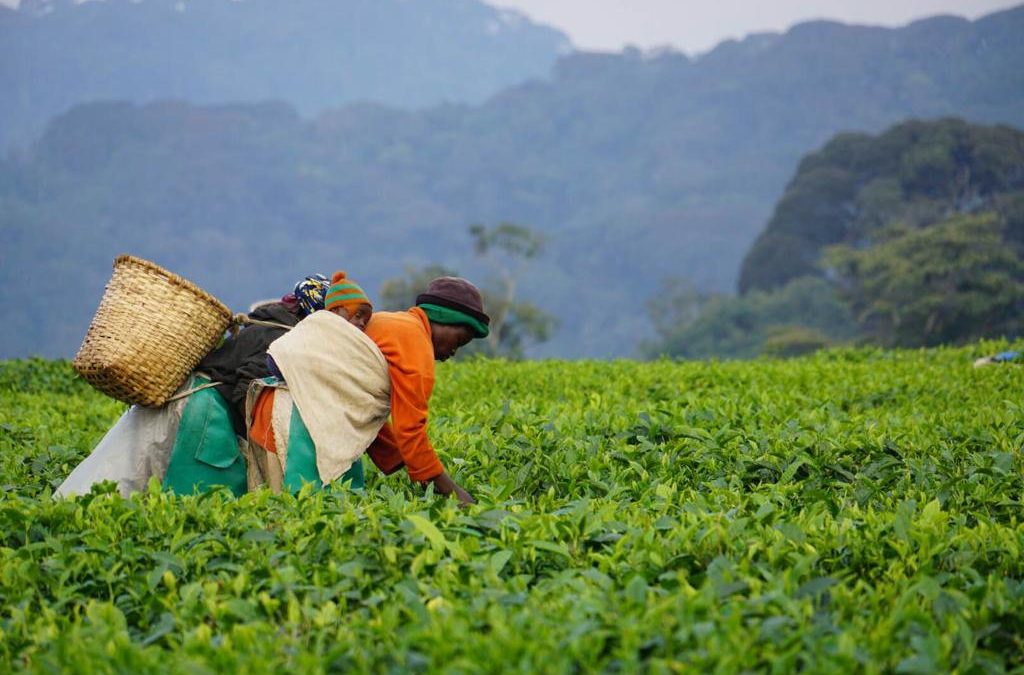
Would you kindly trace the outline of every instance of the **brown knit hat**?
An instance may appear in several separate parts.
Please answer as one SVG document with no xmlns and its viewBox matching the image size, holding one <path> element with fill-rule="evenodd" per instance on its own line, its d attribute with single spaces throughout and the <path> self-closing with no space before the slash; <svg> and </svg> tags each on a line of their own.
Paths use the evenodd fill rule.
<svg viewBox="0 0 1024 675">
<path fill-rule="evenodd" d="M 458 311 L 467 315 L 480 322 L 485 327 L 489 326 L 490 317 L 485 313 L 481 294 L 477 287 L 467 280 L 459 277 L 439 277 L 430 282 L 425 292 L 417 296 L 416 305 L 434 305 Z"/>
</svg>

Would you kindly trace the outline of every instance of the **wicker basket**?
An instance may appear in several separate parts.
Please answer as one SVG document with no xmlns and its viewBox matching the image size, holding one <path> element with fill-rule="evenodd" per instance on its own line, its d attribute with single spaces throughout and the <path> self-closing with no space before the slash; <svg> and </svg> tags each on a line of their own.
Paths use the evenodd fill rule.
<svg viewBox="0 0 1024 675">
<path fill-rule="evenodd" d="M 162 406 L 200 361 L 217 343 L 229 325 L 233 314 L 226 306 L 191 282 L 148 261 L 128 255 L 121 255 L 114 261 L 112 277 L 106 288 L 99 307 L 73 364 L 76 371 L 95 388 L 112 397 L 133 404 L 148 406 Z"/>
</svg>

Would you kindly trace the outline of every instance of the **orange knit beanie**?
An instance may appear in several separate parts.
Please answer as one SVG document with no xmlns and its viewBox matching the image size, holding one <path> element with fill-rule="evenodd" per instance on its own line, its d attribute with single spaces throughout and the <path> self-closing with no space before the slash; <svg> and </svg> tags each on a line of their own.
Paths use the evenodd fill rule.
<svg viewBox="0 0 1024 675">
<path fill-rule="evenodd" d="M 350 316 L 355 314 L 360 305 L 366 304 L 372 306 L 370 299 L 360 286 L 346 276 L 345 271 L 336 271 L 332 278 L 331 284 L 325 296 L 325 309 L 330 310 L 337 307 L 344 307 L 348 312 Z"/>
</svg>

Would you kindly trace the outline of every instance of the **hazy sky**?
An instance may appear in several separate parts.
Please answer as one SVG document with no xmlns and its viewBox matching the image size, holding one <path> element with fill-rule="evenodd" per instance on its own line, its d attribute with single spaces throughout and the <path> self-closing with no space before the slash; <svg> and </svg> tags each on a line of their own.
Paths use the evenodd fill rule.
<svg viewBox="0 0 1024 675">
<path fill-rule="evenodd" d="M 644 48 L 668 45 L 689 53 L 704 52 L 724 39 L 741 37 L 751 32 L 780 31 L 802 21 L 825 18 L 851 23 L 898 26 L 918 18 L 939 14 L 952 14 L 972 18 L 1021 4 L 1021 0 L 489 0 L 490 4 L 518 9 L 539 22 L 552 25 L 567 33 L 579 49 L 617 51 L 629 44 Z"/>
<path fill-rule="evenodd" d="M 618 51 L 628 45 L 649 48 L 668 45 L 689 53 L 704 52 L 724 39 L 741 37 L 752 32 L 783 31 L 795 23 L 815 19 L 831 19 L 851 23 L 898 26 L 918 18 L 940 14 L 954 14 L 973 19 L 991 12 L 1021 4 L 1022 0 L 484 0 L 493 5 L 518 9 L 539 22 L 552 25 L 566 33 L 580 49 Z M 17 6 L 19 0 L 0 0 L 1 5 Z"/>
</svg>

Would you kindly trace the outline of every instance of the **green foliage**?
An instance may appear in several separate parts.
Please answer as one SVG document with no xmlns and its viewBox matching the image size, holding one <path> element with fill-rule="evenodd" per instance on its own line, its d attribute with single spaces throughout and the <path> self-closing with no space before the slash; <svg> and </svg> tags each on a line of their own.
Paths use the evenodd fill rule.
<svg viewBox="0 0 1024 675">
<path fill-rule="evenodd" d="M 67 362 L 32 359 L 21 361 L 0 361 L 0 492 L 6 495 L 34 495 L 60 484 L 82 458 L 84 451 L 97 443 L 112 421 L 126 409 L 123 404 L 99 395 L 75 374 Z"/>
<path fill-rule="evenodd" d="M 698 359 L 717 357 L 728 358 L 748 358 L 764 353 L 780 356 L 790 356 L 851 340 L 857 336 L 857 327 L 847 306 L 837 295 L 833 286 L 821 279 L 806 277 L 794 281 L 774 292 L 755 292 L 738 297 L 701 294 L 685 284 L 667 282 L 663 292 L 650 302 L 648 308 L 660 339 L 644 347 L 646 354 Z"/>
<path fill-rule="evenodd" d="M 1021 327 L 1021 313 L 1024 308 L 1024 265 L 1017 251 L 1005 242 L 1003 224 L 996 214 L 957 217 L 925 229 L 895 228 L 883 233 L 878 243 L 866 250 L 837 245 L 826 253 L 826 262 L 838 276 L 840 286 L 863 329 L 873 341 L 885 345 L 914 346 L 967 342 L 982 337 L 1019 334 Z"/>
<path fill-rule="evenodd" d="M 432 435 L 450 471 L 481 500 L 468 510 L 423 494 L 400 476 L 386 478 L 371 470 L 366 494 L 328 493 L 172 496 L 154 489 L 126 500 L 106 489 L 70 501 L 49 498 L 51 480 L 66 475 L 122 410 L 92 390 L 46 395 L 43 383 L 67 365 L 5 363 L 5 373 L 39 370 L 43 381 L 25 391 L 0 388 L 0 641 L 0 670 L 40 672 L 681 672 L 1007 672 L 1024 668 L 1024 528 L 1020 516 L 1024 407 L 1018 402 L 1024 371 L 1014 366 L 971 369 L 973 358 L 1019 344 L 991 343 L 968 348 L 909 352 L 835 351 L 797 360 L 719 363 L 514 363 L 484 359 L 441 365 L 432 411 Z M 63 442 L 71 455 L 59 466 L 48 446 Z M 22 469 L 33 462 L 46 468 L 36 474 Z"/>
<path fill-rule="evenodd" d="M 1024 188 L 1024 132 L 1006 127 L 982 127 L 951 118 L 932 122 L 911 121 L 899 125 L 876 137 L 859 134 L 840 134 L 821 150 L 805 157 L 765 229 L 746 256 L 740 276 L 740 292 L 775 289 L 798 277 L 821 275 L 821 257 L 826 246 L 846 244 L 860 249 L 870 245 L 896 221 L 916 227 L 935 225 L 952 215 L 994 211 L 1011 223 L 1006 235 L 1018 245 L 1024 244 L 1024 227 L 1019 225 Z"/>
<path fill-rule="evenodd" d="M 10 361 L 0 361 L 0 392 L 14 392 L 59 395 L 79 395 L 90 390 L 88 384 L 77 376 L 66 361 L 52 361 L 38 358 Z"/>
<path fill-rule="evenodd" d="M 1024 237 L 1024 133 L 1004 127 L 977 127 L 955 119 L 935 122 L 908 122 L 875 137 L 853 134 L 839 135 L 819 152 L 805 158 L 767 228 L 746 257 L 740 285 L 742 290 L 777 288 L 791 280 L 825 274 L 836 281 L 865 338 L 883 345 L 913 346 L 958 343 L 1020 332 L 1019 312 L 1024 308 L 1024 265 L 1020 258 Z"/>
</svg>

